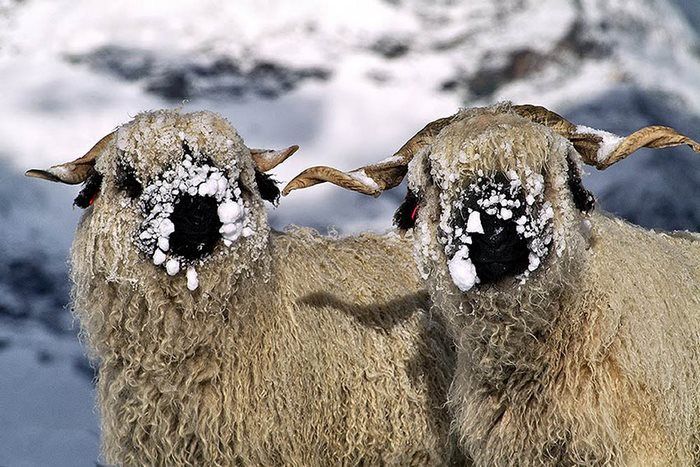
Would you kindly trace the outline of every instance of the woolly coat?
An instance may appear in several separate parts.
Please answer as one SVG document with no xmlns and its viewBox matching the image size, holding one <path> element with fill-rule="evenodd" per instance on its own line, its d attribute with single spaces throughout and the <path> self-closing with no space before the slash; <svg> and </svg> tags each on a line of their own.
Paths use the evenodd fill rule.
<svg viewBox="0 0 700 467">
<path fill-rule="evenodd" d="M 452 455 L 448 415 L 444 406 L 448 387 L 453 375 L 454 353 L 442 323 L 430 315 L 428 297 L 412 267 L 402 267 L 411 261 L 409 244 L 400 238 L 371 235 L 338 239 L 327 238 L 305 229 L 269 233 L 265 212 L 255 186 L 246 150 L 229 142 L 241 140 L 224 122 L 206 116 L 204 128 L 224 133 L 230 141 L 220 147 L 238 150 L 241 181 L 256 233 L 229 252 L 218 251 L 199 268 L 199 288 L 188 291 L 184 275 L 170 277 L 137 250 L 131 238 L 140 219 L 133 206 L 115 190 L 113 176 L 117 149 L 112 144 L 98 160 L 97 170 L 105 176 L 101 192 L 79 223 L 72 250 L 73 305 L 93 357 L 99 363 L 98 406 L 101 413 L 104 461 L 122 465 L 294 465 L 366 464 L 445 465 Z M 212 145 L 213 136 L 195 129 L 201 120 L 168 112 L 142 115 L 119 139 L 122 147 L 138 141 L 144 158 L 155 135 L 150 126 L 160 120 L 168 132 L 190 131 L 217 164 L 222 158 Z M 153 161 L 136 160 L 137 174 L 153 169 Z M 153 149 L 154 159 L 169 153 Z"/>
<path fill-rule="evenodd" d="M 651 232 L 612 217 L 594 213 L 590 249 L 585 252 L 581 269 L 562 280 L 553 302 L 544 294 L 532 293 L 520 307 L 502 307 L 498 302 L 473 306 L 473 316 L 457 318 L 459 348 L 458 367 L 451 397 L 459 434 L 468 451 L 479 465 L 509 465 L 516 460 L 522 465 L 550 464 L 555 465 L 698 465 L 700 461 L 700 239 Z"/>
<path fill-rule="evenodd" d="M 202 306 L 202 301 L 215 301 L 218 297 L 185 291 L 183 286 L 146 273 L 137 285 L 106 280 L 101 251 L 96 252 L 92 269 L 83 269 L 80 259 L 90 248 L 79 233 L 74 249 L 75 307 L 99 361 L 98 390 L 106 461 L 127 465 L 168 464 L 219 465 L 243 464 L 278 465 L 379 464 L 433 465 L 446 463 L 450 456 L 449 419 L 443 406 L 453 369 L 453 355 L 442 324 L 427 314 L 428 298 L 410 268 L 394 267 L 410 261 L 409 249 L 398 240 L 369 235 L 333 241 L 303 230 L 271 236 L 269 281 L 264 281 L 264 267 L 258 268 L 238 282 L 219 281 L 216 288 L 232 293 L 213 307 Z"/>
</svg>

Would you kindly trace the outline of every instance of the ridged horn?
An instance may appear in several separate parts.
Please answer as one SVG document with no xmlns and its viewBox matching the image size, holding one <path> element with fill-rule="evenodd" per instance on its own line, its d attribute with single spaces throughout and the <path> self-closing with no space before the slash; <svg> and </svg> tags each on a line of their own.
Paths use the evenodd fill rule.
<svg viewBox="0 0 700 467">
<path fill-rule="evenodd" d="M 25 176 L 32 177 L 68 184 L 78 184 L 83 182 L 87 179 L 94 169 L 95 162 L 98 155 L 102 153 L 106 147 L 116 136 L 116 132 L 112 132 L 101 139 L 83 156 L 73 161 L 53 166 L 45 170 L 39 169 L 33 169 L 26 171 Z"/>
<path fill-rule="evenodd" d="M 515 112 L 524 117 L 548 127 L 570 140 L 586 164 L 594 166 L 601 171 L 625 158 L 637 150 L 645 147 L 650 148 L 666 148 L 685 144 L 689 146 L 696 152 L 700 152 L 700 144 L 669 127 L 661 126 L 649 126 L 636 131 L 627 137 L 621 137 L 605 131 L 575 125 L 557 114 L 543 107 L 530 105 L 519 105 L 511 107 Z"/>
<path fill-rule="evenodd" d="M 431 142 L 434 137 L 446 126 L 454 120 L 455 116 L 451 116 L 433 121 L 427 125 L 406 142 L 394 155 L 375 164 L 368 165 L 348 172 L 344 172 L 328 166 L 317 166 L 306 169 L 298 175 L 286 185 L 282 192 L 285 196 L 294 190 L 310 187 L 320 183 L 329 182 L 341 187 L 367 195 L 378 196 L 383 192 L 400 184 L 407 171 L 408 164 L 420 149 Z"/>
</svg>

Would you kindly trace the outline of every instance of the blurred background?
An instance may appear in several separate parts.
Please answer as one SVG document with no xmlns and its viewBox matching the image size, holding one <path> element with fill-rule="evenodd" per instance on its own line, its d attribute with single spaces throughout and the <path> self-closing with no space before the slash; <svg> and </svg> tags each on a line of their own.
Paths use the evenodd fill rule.
<svg viewBox="0 0 700 467">
<path fill-rule="evenodd" d="M 321 163 L 349 169 L 389 156 L 428 121 L 454 113 L 461 106 L 485 105 L 502 100 L 543 105 L 578 123 L 624 135 L 647 124 L 665 124 L 700 139 L 700 2 L 696 0 L 225 0 L 175 1 L 0 0 L 0 465 L 93 465 L 98 457 L 99 428 L 93 402 L 93 370 L 84 357 L 70 313 L 66 257 L 80 211 L 71 207 L 77 188 L 23 178 L 26 168 L 47 166 L 83 155 L 98 139 L 141 111 L 155 108 L 211 109 L 227 117 L 250 146 L 279 148 L 298 143 L 302 150 L 275 171 L 279 181 L 287 181 L 305 167 Z M 686 148 L 641 152 L 603 173 L 590 173 L 584 180 L 603 208 L 650 228 L 700 230 L 700 158 Z M 293 223 L 346 233 L 390 228 L 391 216 L 406 192 L 402 186 L 374 199 L 325 186 L 294 193 L 269 212 L 274 228 Z"/>
</svg>

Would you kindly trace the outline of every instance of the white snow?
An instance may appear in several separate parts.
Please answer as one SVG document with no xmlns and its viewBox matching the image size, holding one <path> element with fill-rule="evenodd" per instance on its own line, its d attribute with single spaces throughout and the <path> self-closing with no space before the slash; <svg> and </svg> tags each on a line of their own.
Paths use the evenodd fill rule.
<svg viewBox="0 0 700 467">
<path fill-rule="evenodd" d="M 479 233 L 483 234 L 484 232 L 483 227 L 481 221 L 480 213 L 477 211 L 472 211 L 469 215 L 466 228 L 466 232 L 473 233 Z"/>
<path fill-rule="evenodd" d="M 457 251 L 457 252 L 449 262 L 448 265 L 449 272 L 455 285 L 463 292 L 469 291 L 478 281 L 478 279 L 475 267 L 469 257 L 468 248 L 464 247 Z"/>
<path fill-rule="evenodd" d="M 187 282 L 187 286 L 189 290 L 193 291 L 197 289 L 199 285 L 198 275 L 194 267 L 190 266 L 187 270 L 186 274 Z"/>
<path fill-rule="evenodd" d="M 377 193 L 380 189 L 379 185 L 370 177 L 366 174 L 364 170 L 360 170 L 356 171 L 352 171 L 347 174 L 364 185 L 369 189 Z"/>
<path fill-rule="evenodd" d="M 159 225 L 158 232 L 163 238 L 168 238 L 170 234 L 174 232 L 176 227 L 174 225 L 171 220 L 166 218 L 161 221 Z"/>
<path fill-rule="evenodd" d="M 532 252 L 530 252 L 528 256 L 528 262 L 529 260 L 528 269 L 530 272 L 534 271 L 539 267 L 540 263 L 540 257 L 536 254 Z"/>
<path fill-rule="evenodd" d="M 577 125 L 577 134 L 591 134 L 601 137 L 602 141 L 598 149 L 596 156 L 596 160 L 599 162 L 604 162 L 623 140 L 623 138 L 619 136 L 606 131 L 594 129 L 583 125 Z"/>
<path fill-rule="evenodd" d="M 238 220 L 242 214 L 242 210 L 237 202 L 231 200 L 223 203 L 218 207 L 218 213 L 220 221 L 224 224 L 234 222 Z"/>
<path fill-rule="evenodd" d="M 153 257 L 153 261 L 154 265 L 158 266 L 162 264 L 166 261 L 167 258 L 165 254 L 162 250 L 158 249 L 154 253 Z"/>
<path fill-rule="evenodd" d="M 169 250 L 169 238 L 167 237 L 162 237 L 158 239 L 158 245 L 157 243 L 158 248 L 164 252 Z"/>
<path fill-rule="evenodd" d="M 166 270 L 169 275 L 172 276 L 176 275 L 180 270 L 180 263 L 177 259 L 171 258 L 166 263 Z"/>
</svg>

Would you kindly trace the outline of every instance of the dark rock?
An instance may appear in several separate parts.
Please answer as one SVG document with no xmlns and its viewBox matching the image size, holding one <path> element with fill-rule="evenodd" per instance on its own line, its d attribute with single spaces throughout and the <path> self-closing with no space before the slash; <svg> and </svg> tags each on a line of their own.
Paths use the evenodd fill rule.
<svg viewBox="0 0 700 467">
<path fill-rule="evenodd" d="M 371 50 L 379 54 L 388 59 L 392 59 L 401 57 L 408 53 L 410 49 L 409 45 L 406 41 L 396 38 L 388 36 L 385 36 L 376 41 L 371 47 Z"/>
<path fill-rule="evenodd" d="M 326 80 L 330 75 L 330 71 L 313 67 L 294 68 L 267 61 L 259 61 L 244 69 L 236 60 L 228 57 L 217 57 L 210 60 L 188 57 L 164 57 L 147 50 L 137 49 L 129 49 L 117 46 L 105 46 L 86 54 L 67 57 L 72 63 L 83 63 L 100 72 L 106 73 L 128 81 L 142 81 L 146 90 L 168 100 L 179 101 L 184 99 L 224 97 L 229 98 L 242 98 L 248 95 L 255 95 L 267 98 L 275 98 L 294 89 L 304 80 Z"/>
<path fill-rule="evenodd" d="M 70 62 L 77 63 L 86 63 L 91 67 L 95 69 L 108 71 L 110 74 L 125 80 L 130 81 L 141 79 L 151 74 L 156 66 L 155 59 L 151 53 L 141 50 L 135 50 L 119 46 L 103 46 L 85 55 L 74 55 L 66 57 Z"/>
<path fill-rule="evenodd" d="M 576 69 L 581 60 L 588 58 L 599 59 L 609 55 L 612 49 L 610 45 L 603 42 L 598 38 L 580 20 L 574 22 L 568 32 L 547 52 L 541 52 L 527 48 L 511 51 L 503 57 L 484 56 L 482 63 L 477 71 L 469 75 L 462 71 L 456 72 L 455 76 L 444 81 L 440 86 L 440 90 L 446 92 L 463 91 L 471 98 L 483 98 L 491 96 L 497 89 L 511 82 L 525 79 L 553 64 L 558 65 L 569 73 Z"/>
</svg>

